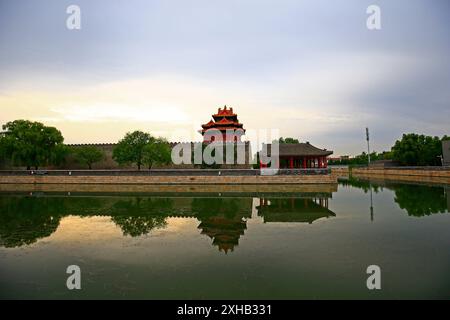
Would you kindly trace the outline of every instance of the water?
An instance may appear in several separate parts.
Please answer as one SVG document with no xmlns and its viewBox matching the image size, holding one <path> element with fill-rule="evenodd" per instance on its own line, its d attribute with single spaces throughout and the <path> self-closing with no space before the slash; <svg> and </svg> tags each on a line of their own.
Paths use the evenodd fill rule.
<svg viewBox="0 0 450 320">
<path fill-rule="evenodd" d="M 340 183 L 338 187 L 320 187 L 316 190 L 248 192 L 216 192 L 213 186 L 208 193 L 177 192 L 148 194 L 87 192 L 0 192 L 0 298 L 67 298 L 226 299 L 279 299 L 370 298 L 450 298 L 450 187 L 378 182 L 351 181 Z M 66 267 L 74 264 L 80 266 L 82 274 L 82 289 L 69 291 L 66 287 Z M 366 286 L 366 267 L 374 264 L 381 267 L 382 290 L 369 291 Z"/>
</svg>

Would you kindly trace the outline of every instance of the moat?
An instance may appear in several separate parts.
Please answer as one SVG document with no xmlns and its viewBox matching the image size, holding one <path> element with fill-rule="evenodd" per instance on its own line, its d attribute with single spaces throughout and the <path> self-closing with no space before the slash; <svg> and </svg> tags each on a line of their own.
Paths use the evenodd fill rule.
<svg viewBox="0 0 450 320">
<path fill-rule="evenodd" d="M 102 192 L 98 190 L 80 190 L 73 192 L 55 188 L 51 191 L 1 190 L 0 195 L 0 298 L 70 298 L 217 299 L 267 299 L 426 298 L 448 298 L 450 294 L 450 214 L 450 187 L 378 181 L 349 180 L 340 182 L 337 188 L 324 187 L 288 191 L 269 187 L 262 191 L 242 190 L 217 190 L 211 185 L 208 192 L 195 192 L 190 187 L 184 192 Z M 382 289 L 370 291 L 366 286 L 368 265 L 380 265 L 382 277 Z M 78 265 L 81 269 L 82 289 L 69 291 L 66 287 L 68 265 Z"/>
</svg>

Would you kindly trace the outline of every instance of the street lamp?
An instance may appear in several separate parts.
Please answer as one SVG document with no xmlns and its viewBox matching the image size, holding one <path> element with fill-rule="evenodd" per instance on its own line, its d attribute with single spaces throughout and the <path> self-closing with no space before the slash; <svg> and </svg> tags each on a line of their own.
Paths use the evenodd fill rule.
<svg viewBox="0 0 450 320">
<path fill-rule="evenodd" d="M 369 130 L 367 126 L 366 128 L 366 138 L 367 142 L 368 154 L 368 164 L 370 167 L 370 151 L 369 136 Z"/>
</svg>

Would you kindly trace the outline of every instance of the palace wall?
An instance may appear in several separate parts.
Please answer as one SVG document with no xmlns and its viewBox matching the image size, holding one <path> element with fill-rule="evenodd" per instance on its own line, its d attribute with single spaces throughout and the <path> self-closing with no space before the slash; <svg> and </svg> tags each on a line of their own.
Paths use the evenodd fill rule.
<svg viewBox="0 0 450 320">
<path fill-rule="evenodd" d="M 450 184 L 450 168 L 442 167 L 397 167 L 393 168 L 354 168 L 350 171 L 352 176 L 362 178 L 377 178 L 389 180 L 430 183 L 437 183 Z"/>
<path fill-rule="evenodd" d="M 68 146 L 76 149 L 85 146 L 94 146 L 102 151 L 105 156 L 103 160 L 92 165 L 92 169 L 102 170 L 121 169 L 137 169 L 137 165 L 129 165 L 121 166 L 116 162 L 114 161 L 112 156 L 114 147 L 117 145 L 113 143 L 99 143 L 97 144 L 69 144 Z M 87 166 L 77 162 L 72 153 L 66 159 L 65 163 L 59 166 L 42 167 L 38 169 L 59 169 L 76 170 L 87 169 Z M 246 161 L 245 164 L 228 164 L 218 165 L 218 168 L 223 168 L 248 169 L 252 166 L 251 162 L 252 156 L 250 142 L 243 142 L 245 145 L 245 157 Z M 179 165 L 171 164 L 170 165 L 160 166 L 154 166 L 153 169 L 191 169 L 195 166 L 191 164 L 183 164 Z M 25 169 L 25 167 L 17 167 L 7 164 L 3 164 L 0 169 Z M 175 142 L 170 143 L 172 148 L 179 143 Z M 145 166 L 140 169 L 147 169 Z"/>
<path fill-rule="evenodd" d="M 202 176 L 198 175 L 194 176 L 176 176 L 160 175 L 156 176 L 152 175 L 111 175 L 99 176 L 85 174 L 87 175 L 66 175 L 62 176 L 42 175 L 0 175 L 0 184 L 102 184 L 125 184 L 130 185 L 134 184 L 143 185 L 211 185 L 234 184 L 236 185 L 249 184 L 337 184 L 337 178 L 332 175 L 283 175 L 263 176 L 259 175 L 251 176 L 246 175 L 226 176 Z"/>
</svg>

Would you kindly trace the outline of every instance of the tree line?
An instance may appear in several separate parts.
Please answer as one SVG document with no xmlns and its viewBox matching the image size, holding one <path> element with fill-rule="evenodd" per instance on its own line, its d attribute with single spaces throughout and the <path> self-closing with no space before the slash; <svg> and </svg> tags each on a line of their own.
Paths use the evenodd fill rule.
<svg viewBox="0 0 450 320">
<path fill-rule="evenodd" d="M 0 134 L 0 165 L 7 163 L 17 166 L 24 166 L 28 169 L 49 166 L 61 166 L 70 155 L 78 162 L 91 169 L 94 163 L 104 160 L 105 155 L 102 150 L 94 146 L 88 146 L 70 147 L 64 143 L 64 137 L 57 128 L 46 126 L 42 123 L 25 120 L 15 120 L 2 126 L 3 130 Z M 113 150 L 113 159 L 120 165 L 136 165 L 139 170 L 144 166 L 150 169 L 154 166 L 169 164 L 171 160 L 171 148 L 169 143 L 166 139 L 159 137 L 154 137 L 150 134 L 140 131 L 134 131 L 126 134 L 117 144 Z M 441 166 L 442 148 L 442 140 L 450 140 L 446 135 L 441 138 L 410 133 L 403 135 L 401 139 L 396 141 L 391 150 L 378 153 L 373 151 L 370 155 L 371 160 L 393 160 L 401 165 L 410 166 Z M 353 158 L 337 160 L 330 160 L 328 164 L 355 165 L 364 165 L 368 163 L 368 154 L 364 152 Z M 279 143 L 299 143 L 298 139 L 288 137 L 279 139 Z"/>
<path fill-rule="evenodd" d="M 57 128 L 46 126 L 42 123 L 25 120 L 15 120 L 2 126 L 3 130 L 0 134 L 0 165 L 9 163 L 15 166 L 24 166 L 28 169 L 50 166 L 59 166 L 65 163 L 70 155 L 78 162 L 86 166 L 91 170 L 94 163 L 101 161 L 105 158 L 105 153 L 97 147 L 88 145 L 76 147 L 71 147 L 65 144 L 63 135 Z M 135 131 L 127 134 L 119 141 L 113 150 L 113 159 L 120 165 L 127 165 L 134 164 L 140 170 L 145 164 L 149 169 L 156 165 L 163 165 L 171 163 L 171 147 L 166 139 L 159 137 L 154 137 L 150 134 L 140 131 Z"/>
<path fill-rule="evenodd" d="M 434 136 L 427 136 L 422 134 L 411 133 L 407 134 L 403 134 L 402 138 L 396 141 L 389 151 L 384 151 L 380 153 L 374 152 L 370 154 L 371 161 L 382 160 L 392 160 L 402 166 L 441 166 L 443 153 L 442 146 L 442 141 L 450 140 L 449 136 L 445 135 L 441 138 Z M 330 160 L 329 165 L 366 165 L 368 162 L 368 154 L 364 152 L 350 159 Z"/>
</svg>

